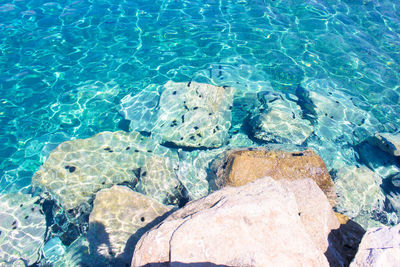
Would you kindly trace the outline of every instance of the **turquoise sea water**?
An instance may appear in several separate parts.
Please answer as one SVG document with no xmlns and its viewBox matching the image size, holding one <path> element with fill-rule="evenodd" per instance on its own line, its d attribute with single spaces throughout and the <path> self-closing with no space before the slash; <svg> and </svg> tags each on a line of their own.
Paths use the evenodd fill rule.
<svg viewBox="0 0 400 267">
<path fill-rule="evenodd" d="M 5 0 L 0 3 L 0 136 L 2 147 L 0 154 L 0 193 L 29 192 L 32 176 L 58 144 L 67 140 L 90 137 L 102 131 L 129 130 L 129 122 L 118 113 L 121 99 L 128 94 L 135 95 L 151 84 L 162 85 L 169 81 L 182 82 L 194 81 L 224 85 L 235 85 L 237 95 L 269 90 L 298 96 L 299 105 L 307 106 L 307 92 L 325 95 L 335 95 L 343 110 L 359 109 L 373 119 L 373 131 L 396 132 L 400 127 L 400 1 L 349 0 L 291 1 L 266 0 L 216 1 L 141 0 L 129 1 L 43 1 Z M 332 116 L 331 124 L 320 130 L 321 134 L 303 145 L 315 146 L 333 172 L 337 171 L 331 157 L 332 150 L 322 148 L 327 147 L 341 151 L 346 162 L 362 163 L 354 136 L 362 140 L 365 128 L 353 127 L 348 133 L 341 128 L 348 120 Z M 234 111 L 243 103 L 236 101 L 233 108 L 234 120 L 240 125 L 243 113 Z"/>
</svg>

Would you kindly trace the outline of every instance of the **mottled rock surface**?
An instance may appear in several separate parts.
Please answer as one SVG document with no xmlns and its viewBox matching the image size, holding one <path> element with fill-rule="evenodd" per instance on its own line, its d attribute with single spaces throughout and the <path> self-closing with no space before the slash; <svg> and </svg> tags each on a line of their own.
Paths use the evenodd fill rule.
<svg viewBox="0 0 400 267">
<path fill-rule="evenodd" d="M 357 253 L 354 260 L 350 266 L 352 267 L 356 267 L 360 266 L 365 267 L 369 266 L 386 267 L 395 267 L 400 266 L 400 225 L 392 227 L 373 228 L 367 231 L 362 240 Z"/>
<path fill-rule="evenodd" d="M 30 266 L 39 260 L 40 251 L 43 246 L 46 229 L 46 223 L 45 216 L 38 203 L 39 198 L 24 194 L 18 193 L 13 194 L 4 194 L 0 195 L 0 266 L 25 266 L 24 262 Z"/>
<path fill-rule="evenodd" d="M 296 152 L 274 151 L 270 151 L 262 149 L 255 149 L 247 150 L 232 150 L 228 151 L 220 158 L 214 161 L 212 168 L 216 175 L 214 182 L 217 189 L 226 186 L 240 186 L 259 178 L 269 176 L 275 179 L 288 179 L 293 180 L 307 178 L 312 178 L 327 196 L 331 204 L 335 204 L 336 194 L 334 184 L 330 176 L 322 159 L 316 154 L 312 150 L 308 150 Z"/>
<path fill-rule="evenodd" d="M 117 185 L 108 189 L 104 189 L 97 193 L 94 202 L 94 206 L 89 218 L 89 224 L 88 239 L 90 243 L 91 253 L 103 256 L 106 260 L 117 262 L 120 264 L 130 264 L 134 246 L 144 232 L 161 221 L 162 215 L 171 210 L 171 207 L 165 206 L 155 200 L 134 191 L 126 187 Z"/>
<path fill-rule="evenodd" d="M 215 192 L 204 198 L 189 203 L 183 208 L 174 213 L 156 227 L 146 233 L 137 244 L 131 266 L 142 266 L 148 263 L 159 263 L 178 262 L 185 263 L 208 262 L 233 266 L 329 266 L 324 254 L 328 246 L 327 236 L 333 226 L 337 228 L 339 224 L 325 196 L 312 179 L 306 179 L 293 181 L 283 180 L 279 182 L 267 177 L 239 187 L 227 187 Z"/>
<path fill-rule="evenodd" d="M 225 143 L 228 137 L 228 131 L 231 125 L 231 111 L 233 100 L 234 89 L 231 87 L 221 87 L 193 82 L 183 83 L 177 83 L 169 81 L 165 85 L 160 98 L 157 125 L 154 129 L 155 134 L 165 143 L 172 143 L 177 146 L 188 147 L 220 147 Z"/>
<path fill-rule="evenodd" d="M 279 143 L 283 143 L 302 144 L 313 131 L 310 121 L 302 119 L 302 111 L 296 102 L 285 99 L 284 96 L 278 93 L 270 92 L 264 92 L 262 98 L 264 105 L 260 112 L 254 115 L 250 121 L 254 137 L 268 142 Z"/>
<path fill-rule="evenodd" d="M 395 156 L 400 156 L 400 133 L 393 134 L 389 133 L 376 133 L 375 136 L 377 143 L 382 150 L 387 152 Z"/>
<path fill-rule="evenodd" d="M 47 192 L 61 204 L 64 209 L 69 210 L 68 215 L 73 217 L 80 213 L 77 210 L 85 212 L 90 209 L 89 204 L 95 193 L 103 188 L 107 188 L 119 183 L 128 183 L 135 185 L 138 179 L 137 174 L 139 169 L 144 166 L 147 158 L 157 155 L 172 158 L 177 156 L 167 149 L 158 145 L 152 138 L 144 136 L 136 132 L 127 133 L 119 131 L 117 132 L 102 132 L 90 138 L 84 139 L 79 139 L 62 143 L 52 152 L 47 160 L 35 174 L 32 180 L 33 185 L 41 188 Z M 157 168 L 157 165 L 153 165 L 152 168 Z"/>
<path fill-rule="evenodd" d="M 152 197 L 161 203 L 177 205 L 183 200 L 187 198 L 186 188 L 182 184 L 177 177 L 175 171 L 178 170 L 178 163 L 170 158 L 154 155 L 149 155 L 146 159 L 143 165 L 137 172 L 139 181 L 135 188 L 139 192 Z"/>
<path fill-rule="evenodd" d="M 338 211 L 352 218 L 357 222 L 361 224 L 364 228 L 368 228 L 368 220 L 366 220 L 365 216 L 369 217 L 374 212 L 381 212 L 384 206 L 385 197 L 380 188 L 382 181 L 380 177 L 365 166 L 358 167 L 354 166 L 349 166 L 342 169 L 336 174 L 335 182 L 338 194 L 338 204 L 336 208 Z"/>
</svg>

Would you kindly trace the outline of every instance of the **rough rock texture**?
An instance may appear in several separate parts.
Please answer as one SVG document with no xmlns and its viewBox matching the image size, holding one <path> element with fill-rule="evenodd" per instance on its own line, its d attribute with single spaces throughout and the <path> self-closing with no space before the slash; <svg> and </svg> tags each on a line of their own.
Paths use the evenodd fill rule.
<svg viewBox="0 0 400 267">
<path fill-rule="evenodd" d="M 374 212 L 379 212 L 383 210 L 385 197 L 380 188 L 382 181 L 380 177 L 365 166 L 358 168 L 355 166 L 348 166 L 348 167 L 341 169 L 336 176 L 335 182 L 338 194 L 338 204 L 335 208 L 340 212 L 352 218 L 357 222 L 361 224 L 364 228 L 368 228 L 368 223 L 364 217 L 369 216 Z"/>
<path fill-rule="evenodd" d="M 207 262 L 232 266 L 328 266 L 328 262 L 323 253 L 327 250 L 328 245 L 327 238 L 331 228 L 338 227 L 339 224 L 325 196 L 312 179 L 279 182 L 267 177 L 239 187 L 226 187 L 204 198 L 189 203 L 184 207 L 171 215 L 159 225 L 146 233 L 137 244 L 131 266 L 142 266 L 148 263 L 180 262 L 184 263 Z"/>
<path fill-rule="evenodd" d="M 350 266 L 353 267 L 360 266 L 365 267 L 369 266 L 386 267 L 395 267 L 400 266 L 400 225 L 396 225 L 398 226 L 390 227 L 372 228 L 366 233 L 362 240 L 357 253 L 354 260 Z"/>
<path fill-rule="evenodd" d="M 161 141 L 165 143 L 172 143 L 175 145 L 185 147 L 219 147 L 225 143 L 228 136 L 228 131 L 231 125 L 231 111 L 233 100 L 234 89 L 231 87 L 221 87 L 193 82 L 183 83 L 176 83 L 169 81 L 164 86 L 165 89 L 160 98 L 157 125 L 154 130 L 156 135 L 160 137 Z"/>
<path fill-rule="evenodd" d="M 17 193 L 15 194 L 4 194 L 0 195 L 0 266 L 25 266 L 24 262 L 29 265 L 33 264 L 39 259 L 40 251 L 44 242 L 44 237 L 46 230 L 46 223 L 45 216 L 39 204 L 37 204 L 39 198 L 24 194 Z"/>
<path fill-rule="evenodd" d="M 269 176 L 275 179 L 288 179 L 293 180 L 307 178 L 312 178 L 327 196 L 331 204 L 334 205 L 336 197 L 335 187 L 322 159 L 311 150 L 307 150 L 298 152 L 272 151 L 261 149 L 248 149 L 244 150 L 232 150 L 228 151 L 221 157 L 213 162 L 212 168 L 216 176 L 214 181 L 216 189 L 226 186 L 240 186 L 265 176 Z"/>
<path fill-rule="evenodd" d="M 41 188 L 47 192 L 61 204 L 64 209 L 68 210 L 68 215 L 74 217 L 81 211 L 85 212 L 89 210 L 89 204 L 95 193 L 101 189 L 110 187 L 115 184 L 122 183 L 128 183 L 135 185 L 138 178 L 136 174 L 140 168 L 144 166 L 147 158 L 157 155 L 173 158 L 177 156 L 170 151 L 158 145 L 152 138 L 144 136 L 136 132 L 127 133 L 119 131 L 117 132 L 102 132 L 90 138 L 84 139 L 79 139 L 62 143 L 52 152 L 47 160 L 35 174 L 32 180 L 33 185 Z M 152 168 L 158 168 L 155 164 Z"/>
<path fill-rule="evenodd" d="M 253 129 L 253 133 L 254 137 L 268 142 L 283 143 L 302 144 L 313 131 L 310 121 L 302 119 L 302 112 L 299 106 L 295 102 L 287 100 L 281 94 L 272 92 L 263 92 L 262 97 L 263 107 L 260 112 L 255 115 L 250 121 L 250 123 Z"/>
<path fill-rule="evenodd" d="M 106 260 L 116 261 L 120 264 L 130 264 L 134 246 L 144 232 L 161 221 L 162 215 L 171 210 L 171 207 L 165 206 L 155 200 L 134 191 L 126 187 L 117 185 L 108 189 L 104 189 L 97 193 L 92 211 L 89 218 L 89 224 L 88 239 L 90 243 L 91 253 L 103 256 Z"/>
<path fill-rule="evenodd" d="M 375 135 L 377 143 L 382 150 L 387 152 L 395 156 L 400 156 L 400 133 L 393 134 L 389 133 L 376 133 Z"/>
</svg>

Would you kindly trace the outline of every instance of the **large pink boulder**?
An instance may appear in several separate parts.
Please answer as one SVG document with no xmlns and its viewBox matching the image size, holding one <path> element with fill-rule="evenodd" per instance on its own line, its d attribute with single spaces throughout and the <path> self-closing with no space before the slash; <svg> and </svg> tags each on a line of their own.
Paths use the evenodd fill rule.
<svg viewBox="0 0 400 267">
<path fill-rule="evenodd" d="M 145 234 L 137 244 L 132 261 L 132 266 L 141 266 L 153 263 L 169 263 L 173 266 L 179 266 L 179 263 L 208 263 L 232 266 L 330 266 L 324 254 L 328 249 L 328 236 L 332 229 L 338 228 L 339 224 L 326 197 L 315 182 L 310 179 L 305 179 L 293 181 L 285 180 L 276 181 L 270 178 L 266 177 L 236 188 L 226 187 L 204 198 L 189 203 L 183 208 L 174 213 L 161 223 Z"/>
</svg>

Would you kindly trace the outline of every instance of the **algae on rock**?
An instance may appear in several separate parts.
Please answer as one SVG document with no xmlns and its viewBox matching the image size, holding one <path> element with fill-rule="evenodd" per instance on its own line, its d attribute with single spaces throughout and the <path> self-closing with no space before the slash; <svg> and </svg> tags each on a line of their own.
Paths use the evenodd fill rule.
<svg viewBox="0 0 400 267">
<path fill-rule="evenodd" d="M 38 261 L 40 257 L 40 251 L 43 246 L 46 229 L 46 221 L 45 216 L 39 204 L 39 198 L 24 194 L 16 193 L 14 194 L 4 194 L 0 195 L 0 266 L 25 266 L 25 264 L 31 265 Z"/>
</svg>

